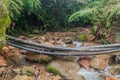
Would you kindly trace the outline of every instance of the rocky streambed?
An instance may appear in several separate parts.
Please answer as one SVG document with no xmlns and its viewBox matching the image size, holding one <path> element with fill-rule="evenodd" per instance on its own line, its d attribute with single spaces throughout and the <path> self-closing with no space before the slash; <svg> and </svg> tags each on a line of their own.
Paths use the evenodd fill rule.
<svg viewBox="0 0 120 80">
<path fill-rule="evenodd" d="M 8 45 L 4 47 L 2 51 L 0 63 L 0 80 L 119 80 L 120 76 L 120 67 L 119 60 L 120 62 L 119 52 L 117 53 L 105 55 L 101 55 L 85 56 L 53 56 L 43 55 L 25 51 L 26 50 L 19 50 L 19 49 L 12 46 L 8 46 Z M 85 45 L 92 45 L 94 44 L 89 43 L 85 43 Z"/>
<path fill-rule="evenodd" d="M 21 50 L 12 46 L 8 45 L 7 45 L 3 47 L 2 52 L 0 55 L 0 80 L 119 80 L 120 76 L 120 52 L 116 53 L 111 53 L 106 55 L 102 55 L 82 56 L 54 56 L 44 55 L 26 51 L 27 50 Z M 28 37 L 24 36 L 19 36 L 20 39 L 28 40 L 33 41 L 39 43 L 45 44 L 51 46 L 73 47 L 88 46 L 95 45 L 99 45 L 100 43 L 93 42 L 93 41 L 95 37 L 94 36 L 90 34 L 90 30 L 85 28 L 86 29 L 81 28 L 77 28 L 73 31 L 59 32 L 49 32 L 43 35 L 38 35 L 38 34 L 33 37 L 34 36 L 32 35 L 28 35 Z M 31 36 L 32 36 L 32 38 L 27 38 Z M 85 42 L 80 42 L 82 41 L 87 41 Z"/>
</svg>

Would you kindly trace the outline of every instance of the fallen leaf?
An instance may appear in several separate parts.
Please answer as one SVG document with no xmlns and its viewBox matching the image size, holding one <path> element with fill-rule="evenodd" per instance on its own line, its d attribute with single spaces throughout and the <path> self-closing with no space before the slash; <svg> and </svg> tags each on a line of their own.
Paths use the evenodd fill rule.
<svg viewBox="0 0 120 80">
<path fill-rule="evenodd" d="M 95 38 L 95 36 L 91 34 L 87 36 L 87 40 L 89 41 L 93 41 Z"/>
</svg>

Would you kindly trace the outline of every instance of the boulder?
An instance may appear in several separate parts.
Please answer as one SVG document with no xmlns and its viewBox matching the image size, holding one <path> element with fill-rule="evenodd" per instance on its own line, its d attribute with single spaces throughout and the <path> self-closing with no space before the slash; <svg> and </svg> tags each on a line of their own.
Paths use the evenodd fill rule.
<svg viewBox="0 0 120 80">
<path fill-rule="evenodd" d="M 12 55 L 11 55 L 6 58 L 9 65 L 13 65 L 18 66 L 27 65 L 26 56 L 21 54 L 14 54 Z"/>
<path fill-rule="evenodd" d="M 91 60 L 91 66 L 96 69 L 99 70 L 104 70 L 108 64 L 109 62 L 109 56 L 107 55 L 97 55 L 96 57 Z"/>
<path fill-rule="evenodd" d="M 6 40 L 5 35 L 6 29 L 9 25 L 11 21 L 10 20 L 9 16 L 7 12 L 7 10 L 5 6 L 6 0 L 0 0 L 0 51 L 2 49 L 3 45 L 4 45 Z"/>
<path fill-rule="evenodd" d="M 116 75 L 120 74 L 120 65 L 116 65 L 118 66 L 113 66 L 108 70 L 112 73 L 110 74 Z"/>
<path fill-rule="evenodd" d="M 61 75 L 62 76 L 66 79 L 71 80 L 69 79 L 74 79 L 76 74 L 80 69 L 79 63 L 78 65 L 76 62 L 68 61 L 63 61 L 57 60 L 59 61 L 53 61 L 49 64 L 47 65 L 46 69 L 51 72 L 55 74 Z"/>
</svg>

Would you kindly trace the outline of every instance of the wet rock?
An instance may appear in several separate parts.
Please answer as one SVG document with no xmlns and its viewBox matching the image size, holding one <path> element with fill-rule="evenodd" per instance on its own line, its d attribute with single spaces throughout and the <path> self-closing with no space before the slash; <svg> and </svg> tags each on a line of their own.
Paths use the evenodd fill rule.
<svg viewBox="0 0 120 80">
<path fill-rule="evenodd" d="M 55 74 L 57 74 L 63 76 L 67 79 L 74 79 L 74 78 L 76 74 L 80 69 L 79 63 L 78 65 L 76 62 L 64 61 L 52 61 L 51 63 L 47 65 L 46 69 L 49 71 L 50 71 Z"/>
<path fill-rule="evenodd" d="M 17 76 L 13 79 L 11 80 L 34 80 L 29 77 L 25 75 L 21 76 L 17 75 L 19 76 Z"/>
<path fill-rule="evenodd" d="M 109 56 L 107 55 L 98 55 L 93 59 L 91 61 L 91 66 L 96 69 L 99 70 L 104 70 L 107 65 L 108 65 L 109 61 Z"/>
<path fill-rule="evenodd" d="M 77 74 L 79 76 L 83 76 L 85 80 L 103 80 L 103 77 L 100 76 L 99 72 L 92 68 L 88 70 L 87 70 L 83 68 L 81 68 Z"/>
<path fill-rule="evenodd" d="M 36 70 L 32 67 L 26 66 L 24 66 L 22 70 L 22 75 L 26 75 L 30 76 L 34 75 L 35 71 Z"/>
<path fill-rule="evenodd" d="M 65 37 L 63 40 L 64 43 L 67 44 L 72 44 L 73 42 L 72 38 L 70 37 Z"/>
<path fill-rule="evenodd" d="M 116 52 L 116 53 L 113 54 L 115 55 L 111 55 L 110 60 L 110 64 L 120 64 L 120 52 Z"/>
<path fill-rule="evenodd" d="M 18 66 L 23 65 L 27 65 L 26 59 L 25 55 L 19 54 L 14 54 L 12 55 L 7 57 L 8 64 L 10 65 L 14 65 Z"/>
<path fill-rule="evenodd" d="M 74 79 L 75 80 L 87 80 L 83 77 L 85 76 L 80 75 L 76 75 Z"/>
<path fill-rule="evenodd" d="M 118 66 L 113 66 L 108 70 L 112 73 L 110 74 L 116 75 L 120 74 L 120 65 L 116 65 Z"/>
</svg>

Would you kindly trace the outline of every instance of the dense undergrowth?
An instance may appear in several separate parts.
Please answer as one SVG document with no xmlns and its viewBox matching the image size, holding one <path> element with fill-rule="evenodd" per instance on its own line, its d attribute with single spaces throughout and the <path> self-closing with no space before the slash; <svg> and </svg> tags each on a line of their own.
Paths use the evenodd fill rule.
<svg viewBox="0 0 120 80">
<path fill-rule="evenodd" d="M 34 33 L 45 32 L 51 30 L 58 30 L 62 28 L 74 26 L 86 26 L 90 25 L 93 26 L 92 33 L 98 37 L 98 38 L 103 37 L 105 37 L 107 32 L 111 28 L 118 26 L 119 26 L 120 12 L 120 0 L 25 0 L 7 0 L 7 7 L 10 14 L 9 14 L 12 21 L 11 27 L 9 28 L 7 32 L 10 34 L 14 35 L 14 33 L 22 32 L 25 33 Z"/>
</svg>

